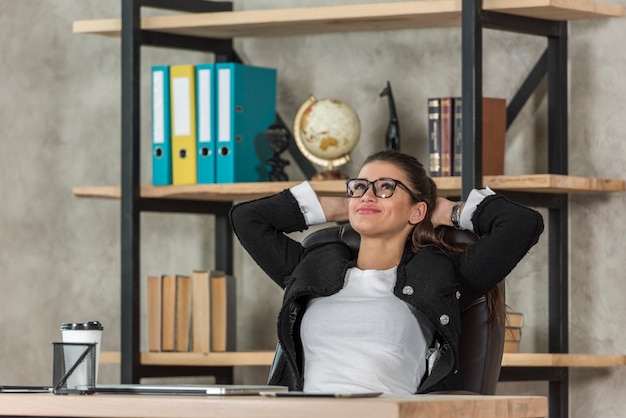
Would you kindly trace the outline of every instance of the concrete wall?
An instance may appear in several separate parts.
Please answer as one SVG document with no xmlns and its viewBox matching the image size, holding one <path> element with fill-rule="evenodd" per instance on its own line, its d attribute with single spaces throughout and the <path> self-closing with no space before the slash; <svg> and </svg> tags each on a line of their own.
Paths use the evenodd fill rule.
<svg viewBox="0 0 626 418">
<path fill-rule="evenodd" d="M 119 1 L 74 0 L 0 1 L 0 75 L 3 83 L 0 98 L 0 197 L 0 267 L 3 275 L 0 296 L 0 374 L 3 384 L 48 384 L 51 379 L 52 341 L 59 340 L 61 322 L 98 319 L 106 326 L 102 350 L 118 350 L 120 329 L 120 218 L 118 201 L 74 198 L 72 187 L 119 184 L 120 171 L 120 40 L 72 33 L 73 20 L 119 17 Z M 363 135 L 344 171 L 354 175 L 364 156 L 383 147 L 388 117 L 386 101 L 378 96 L 388 79 L 394 89 L 402 135 L 402 150 L 426 161 L 426 97 L 460 94 L 460 33 L 457 28 L 306 36 L 275 39 L 246 39 L 237 42 L 238 51 L 251 63 L 278 68 L 278 109 L 285 121 L 292 121 L 299 106 L 310 95 L 339 98 L 351 104 L 361 116 Z M 626 51 L 613 45 L 626 35 L 626 19 L 571 22 L 569 39 L 570 173 L 574 175 L 625 179 L 624 148 L 621 133 L 625 128 Z M 578 195 L 570 197 L 570 347 L 572 352 L 607 354 L 626 353 L 626 338 L 620 328 L 626 310 L 622 297 L 626 290 L 623 268 L 625 194 L 601 195 Z M 142 276 L 213 268 L 213 219 L 209 216 L 142 214 Z M 272 349 L 275 343 L 274 322 L 281 294 L 236 245 L 236 272 L 239 282 L 239 340 L 241 349 Z M 522 352 L 547 350 L 547 233 L 508 279 L 507 300 L 512 309 L 524 312 L 526 319 L 522 342 Z M 485 30 L 484 95 L 510 99 L 547 44 L 543 39 Z M 545 83 L 527 104 L 507 134 L 506 174 L 546 172 Z M 607 369 L 579 369 L 571 371 L 571 417 L 626 417 L 619 403 L 626 386 L 624 368 Z M 150 183 L 149 69 L 152 64 L 200 63 L 213 60 L 210 55 L 155 48 L 142 49 L 142 183 Z M 529 384 L 509 383 L 500 386 L 499 393 L 546 393 L 546 382 Z M 267 368 L 237 369 L 238 382 L 263 383 Z M 236 2 L 236 9 L 292 7 L 288 0 L 261 0 L 251 3 Z M 102 366 L 100 383 L 119 381 L 118 366 Z M 298 2 L 302 6 L 336 4 L 333 0 Z M 293 164 L 288 168 L 291 179 L 304 179 Z"/>
</svg>

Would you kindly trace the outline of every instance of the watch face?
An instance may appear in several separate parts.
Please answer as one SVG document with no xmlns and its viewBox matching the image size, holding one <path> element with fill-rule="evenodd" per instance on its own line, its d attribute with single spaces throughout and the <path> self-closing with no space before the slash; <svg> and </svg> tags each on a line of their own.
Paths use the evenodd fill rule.
<svg viewBox="0 0 626 418">
<path fill-rule="evenodd" d="M 462 203 L 463 202 L 457 202 L 453 207 L 452 213 L 451 216 L 451 221 L 454 227 L 457 228 L 459 227 L 460 215 L 460 210 Z"/>
</svg>

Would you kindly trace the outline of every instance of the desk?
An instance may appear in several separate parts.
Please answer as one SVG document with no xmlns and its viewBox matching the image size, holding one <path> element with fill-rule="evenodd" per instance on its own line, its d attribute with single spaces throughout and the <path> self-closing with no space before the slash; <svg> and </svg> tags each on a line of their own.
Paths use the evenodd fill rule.
<svg viewBox="0 0 626 418">
<path fill-rule="evenodd" d="M 467 417 L 494 418 L 498 417 L 515 418 L 545 417 L 549 414 L 547 397 L 533 396 L 483 396 L 461 395 L 426 395 L 404 396 L 387 395 L 376 398 L 344 399 L 318 398 L 273 398 L 256 396 L 236 397 L 215 397 L 136 395 L 106 395 L 0 394 L 0 416 L 79 417 L 121 418 L 126 417 L 175 418 L 321 418 L 408 418 L 412 417 L 447 418 Z"/>
</svg>

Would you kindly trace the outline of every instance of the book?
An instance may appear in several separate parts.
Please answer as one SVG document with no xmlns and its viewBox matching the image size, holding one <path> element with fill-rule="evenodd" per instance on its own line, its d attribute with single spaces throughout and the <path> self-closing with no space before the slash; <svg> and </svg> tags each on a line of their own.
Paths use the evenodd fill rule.
<svg viewBox="0 0 626 418">
<path fill-rule="evenodd" d="M 219 352 L 230 351 L 236 351 L 236 284 L 234 276 L 227 275 L 223 272 L 216 271 L 211 273 L 210 285 L 211 327 L 211 351 Z"/>
<path fill-rule="evenodd" d="M 460 176 L 462 172 L 462 98 L 457 96 L 454 100 L 454 105 L 453 148 L 452 152 L 453 154 L 453 176 Z"/>
<path fill-rule="evenodd" d="M 190 276 L 180 275 L 176 275 L 176 305 L 175 328 L 175 351 L 185 352 L 189 351 L 191 334 L 191 280 Z"/>
<path fill-rule="evenodd" d="M 515 353 L 519 352 L 519 341 L 505 341 L 504 343 L 504 347 L 503 352 L 506 353 Z"/>
<path fill-rule="evenodd" d="M 194 270 L 191 275 L 192 297 L 192 351 L 206 353 L 210 351 L 210 296 L 210 277 L 209 272 Z"/>
<path fill-rule="evenodd" d="M 504 175 L 504 170 L 506 126 L 506 99 L 483 97 L 482 108 L 482 131 L 482 166 L 483 175 Z M 459 96 L 454 99 L 454 133 L 453 156 L 453 176 L 462 176 L 462 100 Z"/>
<path fill-rule="evenodd" d="M 521 338 L 521 328 L 517 328 L 507 327 L 505 329 L 505 340 L 508 341 L 519 341 Z"/>
<path fill-rule="evenodd" d="M 162 275 L 161 318 L 161 351 L 175 351 L 175 330 L 176 308 L 176 277 L 172 275 Z"/>
<path fill-rule="evenodd" d="M 507 312 L 506 315 L 506 322 L 505 322 L 507 327 L 517 328 L 521 328 L 523 325 L 523 315 L 522 313 L 514 312 Z"/>
<path fill-rule="evenodd" d="M 147 276 L 147 325 L 148 351 L 158 352 L 161 351 L 161 305 L 162 283 L 162 278 L 159 276 Z"/>
<path fill-rule="evenodd" d="M 450 97 L 442 97 L 439 102 L 440 108 L 439 112 L 440 124 L 440 157 L 440 164 L 439 162 L 440 170 L 439 175 L 443 177 L 452 175 L 453 169 L 454 120 L 454 98 Z"/>
<path fill-rule="evenodd" d="M 441 177 L 441 152 L 440 148 L 441 140 L 441 135 L 440 131 L 441 127 L 440 112 L 440 98 L 428 98 L 428 150 L 429 154 L 428 165 L 428 170 L 431 177 Z"/>
<path fill-rule="evenodd" d="M 509 353 L 515 353 L 519 352 L 519 348 L 521 337 L 521 329 L 523 325 L 523 314 L 516 312 L 507 312 L 506 315 L 505 327 L 504 344 L 504 352 Z"/>
</svg>

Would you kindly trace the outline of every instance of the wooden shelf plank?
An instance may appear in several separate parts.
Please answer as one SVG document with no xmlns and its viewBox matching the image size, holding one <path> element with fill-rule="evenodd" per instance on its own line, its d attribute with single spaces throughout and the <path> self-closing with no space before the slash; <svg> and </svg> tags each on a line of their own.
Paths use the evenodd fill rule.
<svg viewBox="0 0 626 418">
<path fill-rule="evenodd" d="M 141 352 L 141 364 L 147 365 L 188 366 L 267 366 L 271 365 L 274 356 L 274 352 L 264 351 L 248 351 L 244 352 L 213 352 L 207 353 L 185 352 Z M 100 364 L 120 364 L 121 357 L 119 352 L 100 352 Z"/>
<path fill-rule="evenodd" d="M 142 29 L 155 30 L 178 34 L 214 38 L 256 37 L 348 32 L 409 29 L 460 26 L 461 18 L 461 0 L 424 0 L 420 1 L 318 7 L 251 10 L 224 12 L 184 14 L 144 17 L 141 21 Z M 601 3 L 588 0 L 484 0 L 484 9 L 511 14 L 560 21 L 624 16 L 624 7 L 620 5 Z M 119 37 L 121 32 L 121 19 L 99 19 L 76 21 L 73 25 L 73 32 Z"/>
<path fill-rule="evenodd" d="M 626 366 L 626 355 L 608 355 L 576 354 L 527 353 L 503 353 L 502 367 L 603 367 Z"/>
<path fill-rule="evenodd" d="M 218 352 L 204 353 L 182 352 L 141 352 L 141 362 L 144 365 L 197 366 L 271 366 L 274 355 L 274 351 L 249 351 L 247 352 Z M 542 353 L 503 353 L 502 367 L 617 367 L 626 365 L 626 355 L 564 354 Z M 101 352 L 100 359 L 101 364 L 120 364 L 120 352 Z"/>
<path fill-rule="evenodd" d="M 626 188 L 626 182 L 622 180 L 590 178 L 571 176 L 543 174 L 518 176 L 486 176 L 483 183 L 495 190 L 506 191 L 548 193 L 573 193 L 624 192 Z M 141 198 L 153 198 L 210 201 L 243 201 L 274 194 L 299 183 L 298 180 L 288 182 L 272 182 L 167 186 L 142 186 L 141 191 Z M 78 197 L 113 199 L 121 199 L 120 186 L 97 186 L 95 187 L 77 187 L 73 189 L 73 194 Z M 345 183 L 341 180 L 329 180 L 327 181 L 310 181 L 311 185 L 319 194 L 327 196 L 345 196 Z M 440 194 L 444 196 L 454 196 L 460 194 L 461 186 L 461 177 L 443 177 L 434 179 L 437 184 Z"/>
</svg>

